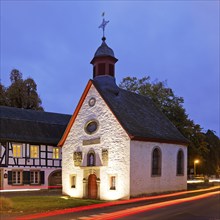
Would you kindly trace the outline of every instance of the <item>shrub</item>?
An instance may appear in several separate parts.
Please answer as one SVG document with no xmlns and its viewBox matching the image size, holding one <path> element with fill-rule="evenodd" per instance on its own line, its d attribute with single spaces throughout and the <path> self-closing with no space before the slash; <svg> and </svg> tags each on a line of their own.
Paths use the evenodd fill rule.
<svg viewBox="0 0 220 220">
<path fill-rule="evenodd" d="M 11 199 L 3 197 L 0 197 L 0 210 L 2 211 L 6 211 L 10 210 L 13 206 L 13 203 Z"/>
</svg>

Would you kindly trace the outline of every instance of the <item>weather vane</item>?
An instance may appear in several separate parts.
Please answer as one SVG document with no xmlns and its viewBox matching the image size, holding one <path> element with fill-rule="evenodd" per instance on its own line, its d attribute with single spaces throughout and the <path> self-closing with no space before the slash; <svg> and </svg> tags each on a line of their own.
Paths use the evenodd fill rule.
<svg viewBox="0 0 220 220">
<path fill-rule="evenodd" d="M 110 21 L 106 21 L 104 17 L 105 13 L 104 11 L 102 14 L 103 19 L 102 24 L 97 28 L 102 28 L 103 32 L 103 39 L 105 39 L 105 27 L 109 22 Z"/>
</svg>

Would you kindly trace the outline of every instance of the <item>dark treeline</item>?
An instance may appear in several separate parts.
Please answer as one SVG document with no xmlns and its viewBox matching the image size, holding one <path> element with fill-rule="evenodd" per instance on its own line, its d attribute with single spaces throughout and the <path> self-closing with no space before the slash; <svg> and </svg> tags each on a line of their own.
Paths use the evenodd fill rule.
<svg viewBox="0 0 220 220">
<path fill-rule="evenodd" d="M 11 84 L 9 87 L 5 87 L 4 85 L 0 84 L 0 105 L 14 107 L 28 109 L 38 110 L 43 111 L 43 107 L 41 106 L 42 102 L 37 92 L 37 85 L 34 80 L 30 77 L 24 80 L 23 81 L 22 74 L 19 70 L 15 69 L 13 69 L 10 74 L 10 78 Z"/>
<path fill-rule="evenodd" d="M 173 90 L 167 87 L 167 82 L 153 81 L 155 82 L 150 81 L 150 77 L 145 77 L 138 79 L 135 77 L 127 77 L 122 80 L 119 86 L 124 89 L 143 95 L 150 97 L 154 102 L 178 129 L 190 142 L 188 148 L 188 174 L 193 172 L 194 163 L 195 159 L 200 161 L 197 167 L 197 173 L 207 175 L 220 175 L 220 139 L 216 136 L 214 131 L 207 129 L 207 132 L 204 132 L 200 125 L 194 123 L 194 121 L 189 118 L 183 106 L 184 101 L 183 97 L 179 97 L 175 95 Z"/>
</svg>

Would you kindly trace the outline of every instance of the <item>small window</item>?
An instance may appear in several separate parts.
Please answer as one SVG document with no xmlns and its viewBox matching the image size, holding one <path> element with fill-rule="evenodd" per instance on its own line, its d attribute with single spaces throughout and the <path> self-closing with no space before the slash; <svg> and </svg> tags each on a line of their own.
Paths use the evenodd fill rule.
<svg viewBox="0 0 220 220">
<path fill-rule="evenodd" d="M 76 175 L 72 175 L 70 176 L 71 188 L 76 188 Z"/>
<path fill-rule="evenodd" d="M 98 65 L 98 75 L 105 75 L 106 74 L 106 70 L 105 67 L 106 69 L 105 63 L 101 63 L 99 64 Z"/>
<path fill-rule="evenodd" d="M 111 176 L 110 179 L 110 190 L 116 190 L 116 176 Z"/>
<path fill-rule="evenodd" d="M 22 145 L 20 144 L 13 144 L 13 157 L 21 157 L 21 151 Z"/>
<path fill-rule="evenodd" d="M 89 99 L 89 103 L 88 101 L 90 107 L 93 107 L 95 105 L 96 101 L 97 100 L 93 97 Z"/>
<path fill-rule="evenodd" d="M 16 170 L 18 171 L 12 171 L 12 184 L 15 185 L 21 185 L 23 180 L 22 179 L 23 175 L 21 174 L 24 173 L 20 170 Z"/>
<path fill-rule="evenodd" d="M 109 64 L 109 75 L 110 75 L 114 77 L 114 65 L 113 64 Z"/>
<path fill-rule="evenodd" d="M 58 148 L 53 148 L 53 159 L 59 159 L 60 155 L 60 149 Z"/>
<path fill-rule="evenodd" d="M 96 66 L 94 64 L 93 69 L 93 79 L 95 77 L 96 71 Z"/>
<path fill-rule="evenodd" d="M 30 184 L 40 184 L 40 171 L 30 171 Z"/>
<path fill-rule="evenodd" d="M 90 150 L 87 155 L 87 166 L 95 166 L 95 152 L 92 150 Z"/>
<path fill-rule="evenodd" d="M 38 158 L 39 150 L 39 146 L 31 145 L 30 148 L 30 157 L 33 158 Z"/>
<path fill-rule="evenodd" d="M 179 150 L 177 156 L 177 175 L 184 175 L 184 155 L 182 150 Z"/>
<path fill-rule="evenodd" d="M 86 133 L 91 135 L 92 134 L 96 132 L 98 128 L 98 122 L 96 120 L 92 120 L 88 122 L 87 122 L 85 126 L 85 131 Z"/>
<path fill-rule="evenodd" d="M 160 176 L 161 174 L 161 152 L 159 148 L 155 148 L 153 151 L 152 156 L 152 175 L 155 176 Z"/>
</svg>

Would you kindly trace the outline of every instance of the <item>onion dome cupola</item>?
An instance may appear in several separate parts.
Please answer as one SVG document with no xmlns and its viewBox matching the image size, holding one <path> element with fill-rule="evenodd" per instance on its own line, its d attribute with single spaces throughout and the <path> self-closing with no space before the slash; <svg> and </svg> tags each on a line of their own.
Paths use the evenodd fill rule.
<svg viewBox="0 0 220 220">
<path fill-rule="evenodd" d="M 106 39 L 104 35 L 105 25 L 110 21 L 105 21 L 104 17 L 102 24 L 98 27 L 103 29 L 103 33 L 102 42 L 101 46 L 99 47 L 95 53 L 94 57 L 90 63 L 93 65 L 93 79 L 98 76 L 108 75 L 109 76 L 115 77 L 115 64 L 118 60 L 119 59 L 115 58 L 113 50 L 109 47 L 108 46 L 105 41 L 106 41 Z"/>
</svg>

